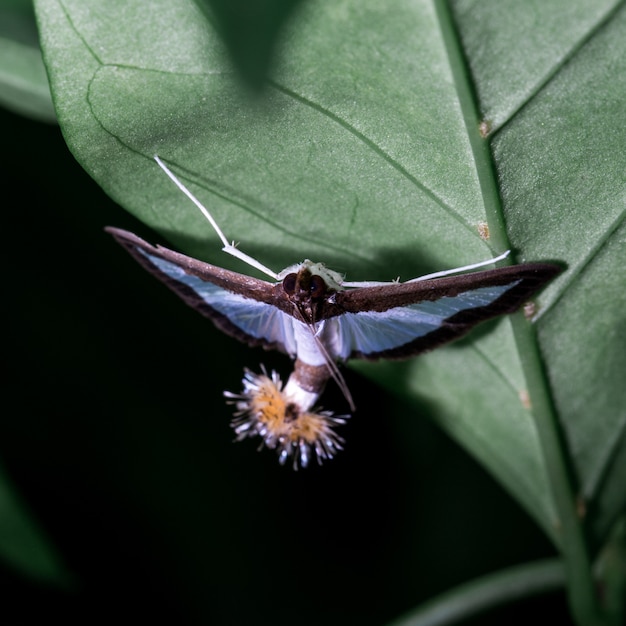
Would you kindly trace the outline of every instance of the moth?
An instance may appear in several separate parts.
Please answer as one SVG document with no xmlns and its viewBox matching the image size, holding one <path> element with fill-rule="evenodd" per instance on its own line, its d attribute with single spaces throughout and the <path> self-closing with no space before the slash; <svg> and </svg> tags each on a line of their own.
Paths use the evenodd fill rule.
<svg viewBox="0 0 626 626">
<path fill-rule="evenodd" d="M 483 321 L 515 311 L 562 270 L 556 264 L 532 263 L 479 271 L 471 271 L 500 260 L 508 254 L 472 265 L 427 275 L 405 282 L 346 282 L 341 274 L 308 259 L 276 273 L 229 243 L 210 213 L 156 155 L 156 162 L 180 190 L 191 199 L 207 218 L 222 241 L 224 251 L 243 260 L 270 277 L 271 282 L 220 268 L 161 246 L 153 246 L 130 232 L 110 227 L 105 228 L 140 264 L 225 333 L 249 345 L 282 351 L 294 360 L 293 370 L 284 386 L 276 372 L 258 374 L 245 370 L 242 393 L 225 392 L 228 401 L 237 407 L 232 424 L 238 440 L 260 436 L 263 445 L 277 450 L 281 464 L 291 460 L 294 468 L 306 467 L 314 456 L 319 463 L 334 456 L 345 441 L 333 430 L 350 416 L 318 410 L 315 406 L 329 379 L 335 379 L 352 410 L 355 404 L 337 365 L 350 359 L 404 359 L 430 350 L 461 337 Z"/>
</svg>

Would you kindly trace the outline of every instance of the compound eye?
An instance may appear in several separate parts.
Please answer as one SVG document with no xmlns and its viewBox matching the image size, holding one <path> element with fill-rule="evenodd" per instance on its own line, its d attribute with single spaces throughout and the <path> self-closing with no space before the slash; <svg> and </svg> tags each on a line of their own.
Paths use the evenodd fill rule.
<svg viewBox="0 0 626 626">
<path fill-rule="evenodd" d="M 291 273 L 286 276 L 283 281 L 283 288 L 286 294 L 290 296 L 294 294 L 296 289 L 297 275 L 296 273 Z"/>
<path fill-rule="evenodd" d="M 311 278 L 310 293 L 312 298 L 319 298 L 323 296 L 326 290 L 326 284 L 324 280 L 321 276 L 317 275 L 313 275 Z"/>
</svg>

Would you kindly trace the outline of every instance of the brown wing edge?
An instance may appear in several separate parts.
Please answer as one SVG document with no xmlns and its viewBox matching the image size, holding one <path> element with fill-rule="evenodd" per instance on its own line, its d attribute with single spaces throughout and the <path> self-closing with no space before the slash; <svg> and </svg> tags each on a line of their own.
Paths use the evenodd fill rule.
<svg viewBox="0 0 626 626">
<path fill-rule="evenodd" d="M 542 263 L 531 263 L 460 276 L 462 286 L 454 293 L 459 293 L 474 288 L 504 284 L 517 280 L 521 281 L 495 301 L 485 306 L 461 311 L 446 319 L 440 328 L 401 346 L 375 353 L 366 354 L 356 351 L 348 358 L 358 358 L 368 360 L 391 359 L 404 359 L 429 351 L 460 338 L 482 322 L 503 315 L 515 312 L 564 269 L 556 264 Z M 407 304 L 411 304 L 425 300 L 434 300 L 445 295 L 453 295 L 440 284 L 444 281 L 450 282 L 449 278 L 433 280 L 438 284 L 426 292 L 429 295 L 436 293 L 436 297 L 418 298 Z"/>
<path fill-rule="evenodd" d="M 508 293 L 517 293 L 524 291 L 530 296 L 562 271 L 561 266 L 550 263 L 529 263 L 483 271 L 415 282 L 395 283 L 382 286 L 359 288 L 337 292 L 334 297 L 334 305 L 337 309 L 329 310 L 325 317 L 329 317 L 347 312 L 357 313 L 361 311 L 376 311 L 381 312 L 393 308 L 415 304 L 422 301 L 434 301 L 446 296 L 454 297 L 460 293 L 483 287 L 504 285 L 520 279 L 524 282 Z"/>
<path fill-rule="evenodd" d="M 105 231 L 112 235 L 117 242 L 145 269 L 178 295 L 185 303 L 213 322 L 216 327 L 228 335 L 252 347 L 262 347 L 267 350 L 275 349 L 287 353 L 284 346 L 277 342 L 271 342 L 249 335 L 233 324 L 227 317 L 210 306 L 190 287 L 169 276 L 156 267 L 147 257 L 138 252 L 137 248 L 141 248 L 152 255 L 157 256 L 180 266 L 187 272 L 227 290 L 260 302 L 274 304 L 275 294 L 270 298 L 263 298 L 263 292 L 273 291 L 275 286 L 271 283 L 226 270 L 200 261 L 160 246 L 155 247 L 128 231 L 106 226 Z M 242 280 L 246 288 L 241 288 Z M 232 285 L 239 288 L 233 290 Z"/>
</svg>

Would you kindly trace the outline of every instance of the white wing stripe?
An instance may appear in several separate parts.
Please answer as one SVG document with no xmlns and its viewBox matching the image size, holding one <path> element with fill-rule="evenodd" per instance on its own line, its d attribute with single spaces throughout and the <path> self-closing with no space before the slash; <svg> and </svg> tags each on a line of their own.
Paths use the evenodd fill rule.
<svg viewBox="0 0 626 626">
<path fill-rule="evenodd" d="M 346 359 L 355 351 L 366 355 L 399 347 L 440 328 L 444 320 L 464 310 L 485 306 L 495 301 L 520 281 L 515 281 L 506 285 L 485 287 L 465 292 L 452 297 L 444 297 L 434 301 L 426 301 L 403 307 L 393 308 L 383 312 L 370 312 L 348 313 L 328 321 L 335 324 L 334 340 L 331 345 L 331 353 L 335 358 Z"/>
<path fill-rule="evenodd" d="M 273 306 L 247 298 L 224 289 L 193 275 L 188 274 L 178 265 L 139 249 L 161 272 L 189 287 L 211 307 L 228 318 L 231 323 L 250 336 L 261 339 L 282 344 L 291 356 L 296 356 L 296 346 L 292 318 Z"/>
</svg>

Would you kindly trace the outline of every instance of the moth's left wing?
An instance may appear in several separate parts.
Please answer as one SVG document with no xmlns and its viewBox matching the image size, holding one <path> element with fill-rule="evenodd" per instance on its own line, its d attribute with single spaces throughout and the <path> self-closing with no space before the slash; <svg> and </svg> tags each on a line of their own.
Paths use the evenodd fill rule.
<svg viewBox="0 0 626 626">
<path fill-rule="evenodd" d="M 326 314 L 327 323 L 334 326 L 334 337 L 331 353 L 339 359 L 358 358 L 370 359 L 389 358 L 404 358 L 427 351 L 460 337 L 483 321 L 500 315 L 514 312 L 550 280 L 560 272 L 561 268 L 555 265 L 538 263 L 514 266 L 444 278 L 340 291 L 335 294 L 333 306 Z"/>
<path fill-rule="evenodd" d="M 261 346 L 267 349 L 279 349 L 294 357 L 296 350 L 292 317 L 284 311 L 291 309 L 280 296 L 281 290 L 271 283 L 211 265 L 163 247 L 151 245 L 130 232 L 113 228 L 106 228 L 108 232 L 145 268 L 175 292 L 188 304 L 213 321 L 216 326 L 226 333 L 252 346 Z"/>
</svg>

